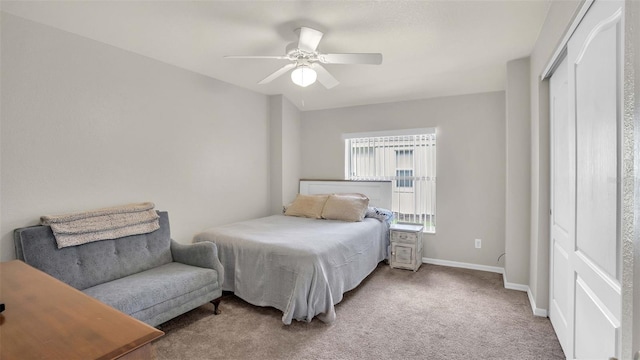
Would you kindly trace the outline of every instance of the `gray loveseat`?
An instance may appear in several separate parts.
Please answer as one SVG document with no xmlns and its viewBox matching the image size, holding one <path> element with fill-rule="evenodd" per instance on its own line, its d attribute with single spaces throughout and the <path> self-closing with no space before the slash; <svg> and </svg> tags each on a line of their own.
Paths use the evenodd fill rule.
<svg viewBox="0 0 640 360">
<path fill-rule="evenodd" d="M 59 249 L 50 226 L 38 226 L 16 229 L 14 235 L 17 258 L 38 269 L 129 315 L 150 325 L 155 326 L 208 302 L 213 302 L 216 315 L 222 293 L 221 283 L 224 278 L 223 267 L 219 261 L 215 244 L 206 242 L 183 246 L 171 239 L 167 212 L 158 212 L 160 228 L 152 233 L 130 236 L 112 240 L 105 240 Z"/>
</svg>

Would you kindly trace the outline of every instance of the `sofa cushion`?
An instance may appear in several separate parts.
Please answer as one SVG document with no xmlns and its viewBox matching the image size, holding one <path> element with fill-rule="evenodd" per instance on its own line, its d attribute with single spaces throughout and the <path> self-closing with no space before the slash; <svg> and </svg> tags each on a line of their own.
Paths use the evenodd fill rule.
<svg viewBox="0 0 640 360">
<path fill-rule="evenodd" d="M 214 284 L 218 287 L 218 275 L 216 270 L 196 267 L 175 262 L 167 264 L 119 279 L 85 289 L 83 292 L 127 314 L 133 314 L 182 296 L 191 292 L 197 291 L 203 287 Z"/>
<path fill-rule="evenodd" d="M 157 326 L 177 316 L 187 312 L 222 296 L 222 289 L 215 283 L 211 283 L 205 287 L 196 290 L 156 305 L 152 307 L 130 314 L 129 315 L 152 326 Z"/>
<path fill-rule="evenodd" d="M 40 226 L 18 229 L 14 233 L 17 257 L 32 266 L 43 271 L 80 290 L 153 268 L 173 261 L 170 247 L 171 243 L 169 221 L 167 212 L 158 212 L 160 229 L 150 233 L 130 236 L 113 240 L 105 240 L 59 249 L 57 243 L 49 226 Z"/>
</svg>

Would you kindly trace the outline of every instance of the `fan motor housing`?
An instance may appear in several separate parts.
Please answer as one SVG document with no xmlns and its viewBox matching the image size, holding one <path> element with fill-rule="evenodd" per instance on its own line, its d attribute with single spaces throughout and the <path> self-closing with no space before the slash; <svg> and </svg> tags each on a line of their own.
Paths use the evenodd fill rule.
<svg viewBox="0 0 640 360">
<path fill-rule="evenodd" d="M 317 53 L 308 51 L 302 50 L 298 47 L 298 43 L 294 43 L 287 44 L 286 49 L 287 55 L 293 60 L 313 60 L 317 57 Z"/>
</svg>

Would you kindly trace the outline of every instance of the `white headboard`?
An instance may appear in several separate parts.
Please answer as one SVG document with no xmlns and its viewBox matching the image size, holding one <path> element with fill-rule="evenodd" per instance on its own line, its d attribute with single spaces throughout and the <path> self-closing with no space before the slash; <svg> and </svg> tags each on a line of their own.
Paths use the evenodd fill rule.
<svg viewBox="0 0 640 360">
<path fill-rule="evenodd" d="M 299 187 L 300 194 L 320 194 L 343 193 L 362 193 L 371 199 L 368 205 L 387 209 L 391 209 L 392 205 L 392 181 L 359 181 L 337 180 L 300 180 Z"/>
</svg>

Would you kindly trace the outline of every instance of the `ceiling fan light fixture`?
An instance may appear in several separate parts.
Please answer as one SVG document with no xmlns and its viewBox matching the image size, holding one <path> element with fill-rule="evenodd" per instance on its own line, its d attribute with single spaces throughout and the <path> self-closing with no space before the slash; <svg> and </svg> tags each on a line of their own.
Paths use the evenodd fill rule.
<svg viewBox="0 0 640 360">
<path fill-rule="evenodd" d="M 340 83 L 327 69 L 323 67 L 323 64 L 365 64 L 378 65 L 382 63 L 382 54 L 378 53 L 319 53 L 317 49 L 320 42 L 323 37 L 323 32 L 307 27 L 301 27 L 295 31 L 298 37 L 298 41 L 287 45 L 285 55 L 251 55 L 225 56 L 225 58 L 258 59 L 269 59 L 286 60 L 290 61 L 257 83 L 261 85 L 267 84 L 279 77 L 291 71 L 291 78 L 293 83 L 302 87 L 306 87 L 316 82 L 316 80 L 327 89 L 333 88 Z"/>
<path fill-rule="evenodd" d="M 295 68 L 291 73 L 291 78 L 293 83 L 297 85 L 302 87 L 306 87 L 314 83 L 317 78 L 317 74 L 315 70 L 306 65 L 300 65 Z"/>
</svg>

